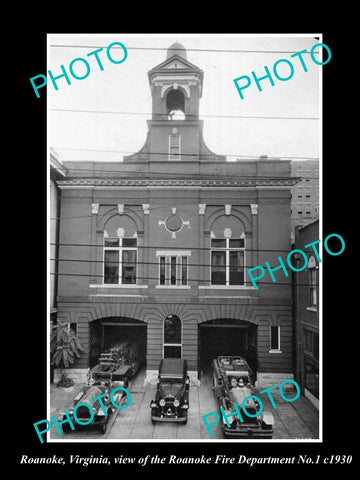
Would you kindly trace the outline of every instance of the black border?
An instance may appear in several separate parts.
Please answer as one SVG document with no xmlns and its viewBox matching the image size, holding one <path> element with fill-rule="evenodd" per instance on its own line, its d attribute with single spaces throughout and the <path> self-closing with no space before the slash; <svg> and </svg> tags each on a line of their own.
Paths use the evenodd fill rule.
<svg viewBox="0 0 360 480">
<path fill-rule="evenodd" d="M 15 314 L 10 316 L 12 338 L 16 338 L 17 350 L 21 350 L 17 380 L 18 389 L 14 391 L 16 405 L 8 405 L 9 419 L 15 447 L 12 451 L 12 465 L 23 471 L 69 470 L 71 466 L 62 467 L 55 465 L 26 466 L 18 464 L 22 454 L 41 457 L 78 455 L 139 456 L 151 455 L 212 456 L 223 453 L 230 457 L 236 457 L 240 454 L 256 457 L 272 455 L 277 457 L 304 454 L 312 456 L 353 455 L 352 466 L 355 461 L 353 434 L 357 428 L 354 380 L 356 373 L 354 329 L 358 315 L 354 311 L 354 281 L 352 276 L 355 251 L 354 231 L 347 214 L 355 209 L 352 197 L 356 176 L 349 175 L 357 160 L 352 148 L 351 124 L 355 121 L 350 108 L 355 97 L 355 72 L 352 78 L 348 68 L 355 65 L 351 56 L 354 39 L 337 30 L 331 31 L 325 26 L 317 25 L 292 28 L 285 24 L 279 29 L 271 29 L 270 22 L 264 27 L 246 28 L 245 21 L 233 28 L 219 29 L 219 23 L 214 27 L 185 29 L 177 25 L 176 31 L 194 33 L 323 33 L 323 40 L 331 49 L 332 59 L 323 69 L 323 128 L 324 132 L 323 151 L 323 238 L 330 233 L 339 233 L 346 241 L 346 250 L 340 257 L 323 257 L 323 368 L 323 443 L 258 443 L 254 444 L 194 443 L 140 443 L 136 444 L 98 443 L 60 443 L 40 444 L 34 433 L 33 422 L 46 417 L 47 380 L 46 355 L 46 250 L 46 203 L 47 199 L 46 158 L 46 94 L 37 99 L 34 95 L 29 81 L 30 77 L 46 70 L 46 33 L 113 33 L 117 31 L 124 33 L 169 33 L 175 29 L 131 27 L 124 21 L 119 21 L 115 28 L 80 22 L 70 28 L 68 23 L 49 23 L 24 32 L 30 54 L 21 56 L 20 71 L 15 79 L 20 80 L 16 95 L 20 94 L 20 131 L 15 127 L 16 138 L 22 139 L 14 144 L 24 147 L 15 149 L 15 158 L 11 162 L 14 167 L 14 195 L 20 208 L 22 221 L 17 217 L 13 227 L 17 237 L 26 234 L 26 273 L 23 283 L 15 275 L 13 281 L 16 286 L 12 299 Z M 128 472 L 152 473 L 155 468 L 177 473 L 179 466 L 192 471 L 222 473 L 222 469 L 211 470 L 213 465 L 142 466 L 134 465 Z M 297 471 L 299 465 L 261 465 L 254 467 L 238 464 L 225 466 L 240 473 L 257 471 L 268 473 L 274 470 L 284 473 Z M 110 467 L 99 465 L 75 467 L 75 471 L 106 473 L 110 471 Z M 124 466 L 115 466 L 119 474 L 129 470 Z M 303 465 L 304 471 L 321 465 Z M 344 468 L 348 465 L 332 465 L 331 468 Z M 200 25 L 206 24 L 206 10 Z M 17 319 L 21 330 L 14 328 Z"/>
</svg>

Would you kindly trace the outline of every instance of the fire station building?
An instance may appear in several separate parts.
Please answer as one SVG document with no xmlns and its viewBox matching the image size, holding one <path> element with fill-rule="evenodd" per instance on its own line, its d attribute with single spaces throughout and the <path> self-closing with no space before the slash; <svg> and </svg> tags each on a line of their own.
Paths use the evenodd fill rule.
<svg viewBox="0 0 360 480">
<path fill-rule="evenodd" d="M 264 157 L 258 159 L 230 162 L 209 150 L 203 139 L 203 120 L 199 120 L 199 107 L 203 83 L 203 71 L 188 61 L 185 48 L 177 43 L 169 47 L 165 61 L 148 72 L 152 103 L 152 116 L 144 145 L 140 151 L 117 162 L 64 162 L 66 176 L 57 182 L 61 195 L 59 235 L 58 294 L 57 302 L 58 320 L 71 323 L 86 350 L 71 371 L 83 380 L 88 368 L 96 363 L 99 352 L 114 341 L 131 335 L 144 343 L 144 362 L 147 380 L 151 382 L 156 376 L 160 360 L 165 357 L 182 357 L 187 359 L 191 378 L 198 382 L 216 355 L 244 355 L 256 370 L 258 386 L 269 386 L 293 377 L 291 279 L 280 270 L 275 273 L 277 282 L 264 278 L 256 291 L 246 273 L 247 269 L 268 262 L 274 267 L 279 265 L 279 256 L 284 256 L 291 250 L 290 191 L 296 180 L 291 175 L 290 162 Z"/>
</svg>

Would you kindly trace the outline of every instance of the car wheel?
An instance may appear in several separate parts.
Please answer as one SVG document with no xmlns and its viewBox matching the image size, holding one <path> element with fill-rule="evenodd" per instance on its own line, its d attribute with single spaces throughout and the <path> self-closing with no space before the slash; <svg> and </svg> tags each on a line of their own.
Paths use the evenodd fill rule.
<svg viewBox="0 0 360 480">
<path fill-rule="evenodd" d="M 187 416 L 184 420 L 183 424 L 186 425 L 188 420 Z"/>
<path fill-rule="evenodd" d="M 156 423 L 156 422 L 152 417 L 151 421 L 154 426 Z"/>
<path fill-rule="evenodd" d="M 70 431 L 70 426 L 67 424 L 63 424 L 62 426 L 62 430 L 64 434 L 69 433 Z"/>
<path fill-rule="evenodd" d="M 100 430 L 102 434 L 105 434 L 107 429 L 107 423 L 106 421 L 104 422 L 100 425 Z"/>
</svg>

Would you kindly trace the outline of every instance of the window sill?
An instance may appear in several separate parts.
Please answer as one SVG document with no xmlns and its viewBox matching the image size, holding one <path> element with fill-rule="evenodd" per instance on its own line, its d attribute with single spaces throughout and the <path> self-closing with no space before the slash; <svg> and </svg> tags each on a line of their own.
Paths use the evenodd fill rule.
<svg viewBox="0 0 360 480">
<path fill-rule="evenodd" d="M 197 288 L 202 289 L 208 289 L 217 290 L 222 289 L 231 290 L 235 289 L 237 290 L 246 289 L 251 290 L 255 290 L 253 286 L 247 285 L 211 285 L 207 286 L 201 285 Z"/>
<path fill-rule="evenodd" d="M 118 289 L 131 288 L 135 289 L 144 288 L 148 288 L 148 285 L 127 284 L 120 285 L 118 284 L 90 284 L 89 287 L 92 288 L 99 288 L 108 289 L 106 288 L 114 289 Z"/>
<path fill-rule="evenodd" d="M 307 312 L 308 311 L 316 312 L 319 310 L 315 307 L 306 307 Z"/>
<path fill-rule="evenodd" d="M 280 350 L 269 350 L 268 354 L 269 353 L 274 354 L 274 353 L 278 354 L 282 354 L 282 351 Z"/>
<path fill-rule="evenodd" d="M 189 285 L 156 285 L 155 288 L 160 289 L 189 289 L 192 287 Z"/>
</svg>

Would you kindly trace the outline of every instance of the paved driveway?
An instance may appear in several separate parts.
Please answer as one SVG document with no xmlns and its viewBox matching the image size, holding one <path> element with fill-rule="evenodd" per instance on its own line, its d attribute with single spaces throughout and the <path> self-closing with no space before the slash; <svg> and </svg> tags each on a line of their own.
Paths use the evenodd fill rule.
<svg viewBox="0 0 360 480">
<path fill-rule="evenodd" d="M 154 398 L 156 386 L 152 385 L 144 385 L 144 372 L 140 372 L 136 379 L 130 384 L 129 389 L 131 396 L 131 404 L 126 409 L 116 411 L 110 419 L 106 434 L 102 434 L 94 428 L 85 428 L 59 436 L 54 426 L 51 431 L 51 439 L 68 440 L 94 439 L 98 440 L 107 439 L 111 441 L 131 439 L 136 440 L 142 440 L 151 439 L 160 441 L 168 439 L 173 440 L 223 440 L 219 424 L 211 427 L 212 433 L 211 437 L 202 419 L 203 415 L 217 410 L 217 405 L 213 394 L 210 375 L 205 374 L 202 378 L 201 386 L 190 386 L 188 421 L 186 425 L 174 423 L 160 423 L 152 424 L 150 416 L 150 401 Z M 273 439 L 318 439 L 318 411 L 305 396 L 300 396 L 296 401 L 289 403 L 282 399 L 277 391 L 273 390 L 273 395 L 277 408 L 273 408 L 266 395 L 260 395 L 265 409 L 273 413 L 275 420 L 275 426 Z M 60 409 L 53 406 L 51 414 Z M 76 395 L 75 388 L 71 395 Z"/>
</svg>

